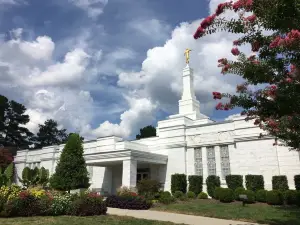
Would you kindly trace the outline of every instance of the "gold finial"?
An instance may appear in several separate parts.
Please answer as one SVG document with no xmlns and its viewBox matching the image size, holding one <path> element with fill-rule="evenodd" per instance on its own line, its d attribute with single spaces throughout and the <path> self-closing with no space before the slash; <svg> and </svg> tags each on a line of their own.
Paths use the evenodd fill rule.
<svg viewBox="0 0 300 225">
<path fill-rule="evenodd" d="M 190 52 L 193 50 L 189 49 L 186 49 L 184 53 L 186 60 L 186 64 L 189 64 L 190 56 Z"/>
</svg>

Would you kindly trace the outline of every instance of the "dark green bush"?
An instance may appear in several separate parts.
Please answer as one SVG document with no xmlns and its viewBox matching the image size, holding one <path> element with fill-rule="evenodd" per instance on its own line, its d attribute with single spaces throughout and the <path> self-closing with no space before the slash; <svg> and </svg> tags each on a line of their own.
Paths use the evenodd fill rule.
<svg viewBox="0 0 300 225">
<path fill-rule="evenodd" d="M 201 191 L 202 193 L 203 185 L 203 178 L 202 176 L 192 175 L 188 177 L 189 183 L 189 191 L 191 191 L 195 193 L 197 196 Z"/>
<path fill-rule="evenodd" d="M 233 190 L 234 190 L 239 187 L 243 187 L 243 176 L 241 175 L 227 175 L 226 178 L 226 183 L 228 187 L 229 188 Z"/>
<path fill-rule="evenodd" d="M 263 190 L 264 188 L 264 179 L 262 175 L 246 175 L 245 178 L 246 182 L 246 186 L 247 190 L 251 190 L 255 192 L 259 190 Z"/>
<path fill-rule="evenodd" d="M 294 177 L 294 181 L 296 190 L 300 191 L 300 175 L 295 175 Z"/>
<path fill-rule="evenodd" d="M 289 189 L 287 177 L 282 175 L 280 176 L 273 176 L 272 179 L 272 189 L 274 190 L 278 190 L 283 192 Z"/>
<path fill-rule="evenodd" d="M 159 192 L 161 185 L 158 181 L 154 180 L 146 179 L 142 179 L 144 180 L 139 181 L 137 185 L 137 188 L 139 195 L 142 195 L 148 198 L 149 197 L 153 197 L 155 193 Z"/>
<path fill-rule="evenodd" d="M 268 191 L 266 195 L 266 202 L 270 205 L 282 205 L 284 202 L 284 198 L 282 192 L 281 192 L 277 190 L 271 190 L 273 191 Z"/>
<path fill-rule="evenodd" d="M 295 190 L 288 190 L 284 192 L 284 197 L 286 204 L 291 205 L 296 205 L 297 203 L 297 191 Z"/>
<path fill-rule="evenodd" d="M 261 202 L 265 203 L 266 201 L 266 195 L 268 191 L 266 190 L 258 190 L 256 193 L 256 200 L 257 202 Z"/>
<path fill-rule="evenodd" d="M 208 195 L 206 193 L 202 192 L 198 194 L 200 195 L 197 196 L 198 199 L 208 199 Z"/>
<path fill-rule="evenodd" d="M 159 202 L 165 204 L 169 204 L 174 202 L 175 200 L 175 199 L 172 195 L 171 197 L 171 193 L 167 191 L 163 192 L 160 193 Z"/>
<path fill-rule="evenodd" d="M 223 188 L 221 187 L 216 187 L 215 190 L 215 197 L 213 197 L 217 200 L 219 200 L 219 196 L 220 190 L 221 192 Z"/>
<path fill-rule="evenodd" d="M 180 191 L 175 191 L 173 195 L 173 197 L 175 197 L 177 199 L 182 198 L 180 197 L 184 196 L 184 193 Z"/>
<path fill-rule="evenodd" d="M 300 207 L 300 191 L 297 191 L 297 201 L 296 205 Z"/>
<path fill-rule="evenodd" d="M 190 191 L 189 192 L 188 191 L 186 195 L 187 197 L 187 198 L 191 199 L 195 199 L 196 198 L 196 194 L 194 192 Z"/>
<path fill-rule="evenodd" d="M 77 216 L 88 216 L 101 215 L 105 215 L 107 211 L 107 207 L 106 204 L 100 196 L 96 197 L 91 197 L 87 195 L 85 195 L 75 200 L 71 203 L 67 213 L 68 215 Z"/>
<path fill-rule="evenodd" d="M 175 191 L 180 191 L 184 193 L 188 192 L 187 191 L 187 179 L 185 174 L 173 174 L 171 177 L 171 191 L 174 195 Z"/>
<path fill-rule="evenodd" d="M 224 203 L 229 203 L 233 201 L 234 201 L 234 193 L 232 189 L 228 188 L 221 188 L 223 189 L 219 189 L 218 194 L 219 200 Z"/>
<path fill-rule="evenodd" d="M 149 209 L 151 206 L 151 202 L 145 199 L 138 196 L 117 196 L 113 195 L 108 197 L 107 198 L 105 202 L 106 202 L 107 207 L 118 208 L 123 209 L 127 209 L 142 210 Z"/>
<path fill-rule="evenodd" d="M 208 195 L 212 197 L 213 198 L 215 198 L 215 189 L 216 187 L 220 187 L 220 185 L 221 185 L 219 176 L 211 175 L 212 176 L 208 176 L 206 180 L 207 189 Z"/>
<path fill-rule="evenodd" d="M 237 187 L 239 188 L 236 188 L 234 192 L 234 196 L 235 200 L 240 201 L 239 196 L 240 195 L 245 194 L 245 190 L 246 192 L 245 188 L 241 187 Z"/>
<path fill-rule="evenodd" d="M 250 204 L 255 203 L 255 192 L 254 192 L 250 190 L 245 190 L 245 193 L 243 194 L 247 195 L 247 198 L 246 203 Z"/>
</svg>

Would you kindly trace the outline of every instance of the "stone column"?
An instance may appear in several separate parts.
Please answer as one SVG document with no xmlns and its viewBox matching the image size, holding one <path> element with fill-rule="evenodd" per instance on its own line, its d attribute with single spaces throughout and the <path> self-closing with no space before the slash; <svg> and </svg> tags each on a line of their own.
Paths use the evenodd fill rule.
<svg viewBox="0 0 300 225">
<path fill-rule="evenodd" d="M 137 161 L 132 159 L 128 159 L 130 160 L 124 160 L 123 163 L 122 181 L 122 186 L 131 187 L 135 187 L 136 185 L 137 167 Z"/>
</svg>

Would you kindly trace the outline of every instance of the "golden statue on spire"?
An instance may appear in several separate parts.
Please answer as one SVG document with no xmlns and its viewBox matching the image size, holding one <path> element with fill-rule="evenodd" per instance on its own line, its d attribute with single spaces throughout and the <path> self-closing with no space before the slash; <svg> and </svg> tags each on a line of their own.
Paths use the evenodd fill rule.
<svg viewBox="0 0 300 225">
<path fill-rule="evenodd" d="M 189 49 L 186 49 L 184 53 L 186 60 L 186 64 L 189 64 L 190 56 L 190 52 L 193 50 Z"/>
</svg>

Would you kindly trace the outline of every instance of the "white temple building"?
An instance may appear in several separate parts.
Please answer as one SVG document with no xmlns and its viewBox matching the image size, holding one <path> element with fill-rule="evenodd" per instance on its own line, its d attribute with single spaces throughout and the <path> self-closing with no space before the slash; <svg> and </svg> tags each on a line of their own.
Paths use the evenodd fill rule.
<svg viewBox="0 0 300 225">
<path fill-rule="evenodd" d="M 204 182 L 208 175 L 219 175 L 222 185 L 226 185 L 225 176 L 229 174 L 236 174 L 243 175 L 252 174 L 263 175 L 266 189 L 272 189 L 272 175 L 287 175 L 290 189 L 294 189 L 294 175 L 300 174 L 300 157 L 299 152 L 289 151 L 287 147 L 273 146 L 274 138 L 270 137 L 259 138 L 259 134 L 263 131 L 253 125 L 253 121 L 246 122 L 243 117 L 237 116 L 222 122 L 215 122 L 200 112 L 200 104 L 195 95 L 193 83 L 193 70 L 187 65 L 183 70 L 183 90 L 182 97 L 179 101 L 179 113 L 159 122 L 157 128 L 157 137 L 131 141 L 126 141 L 116 136 L 98 138 L 97 140 L 84 142 L 84 155 L 90 175 L 91 188 L 106 193 L 115 193 L 117 188 L 121 186 L 136 186 L 137 181 L 146 178 L 156 179 L 162 183 L 165 190 L 170 190 L 171 182 L 171 174 L 182 173 L 189 175 L 202 175 Z M 24 167 L 44 167 L 49 170 L 50 174 L 54 173 L 57 162 L 63 149 L 64 145 L 44 147 L 38 150 L 26 150 L 18 151 L 15 160 L 17 174 L 20 178 Z"/>
</svg>

